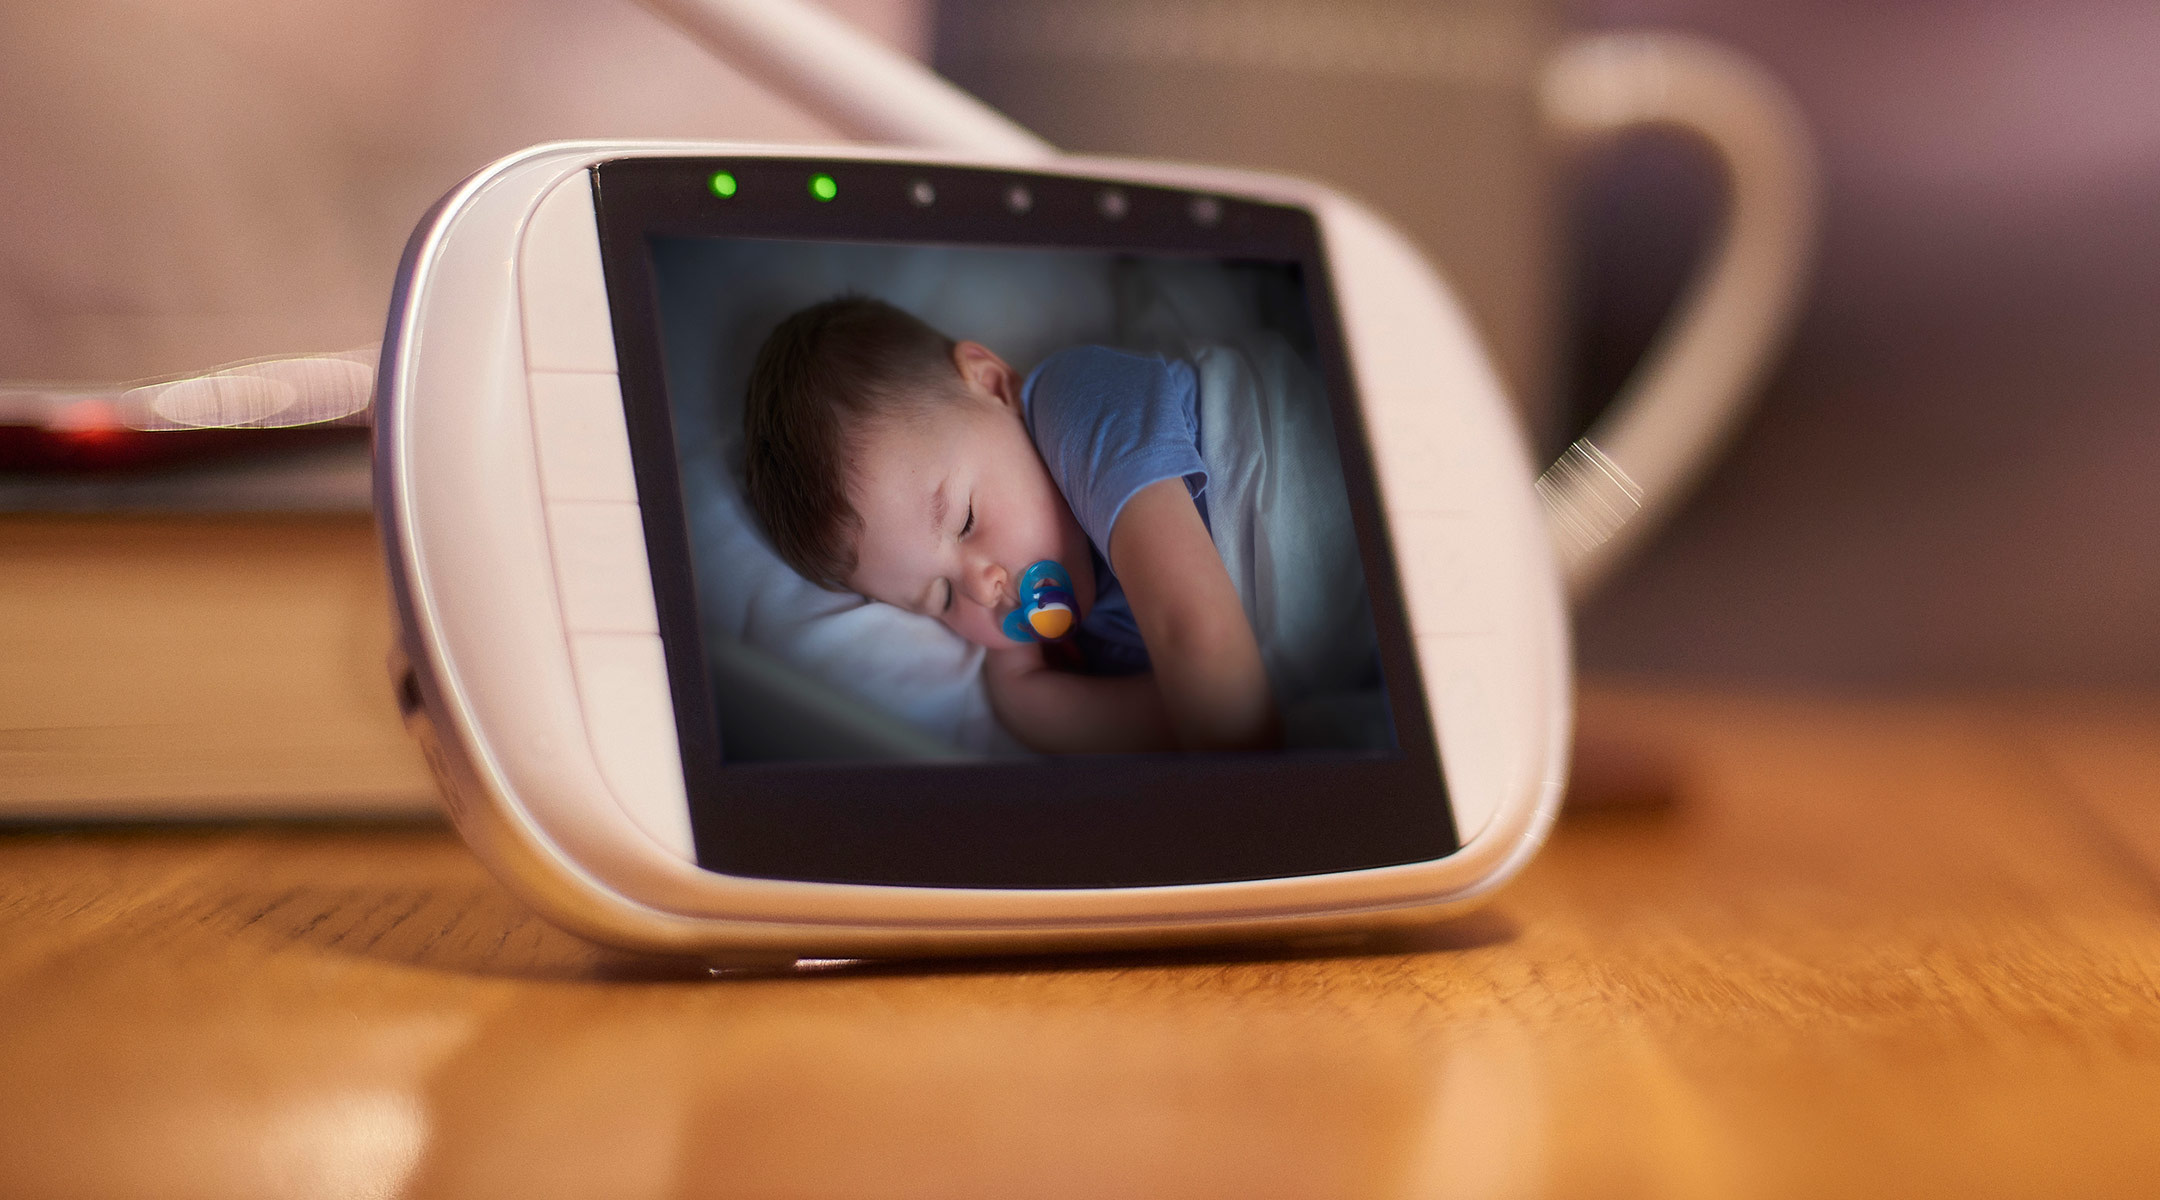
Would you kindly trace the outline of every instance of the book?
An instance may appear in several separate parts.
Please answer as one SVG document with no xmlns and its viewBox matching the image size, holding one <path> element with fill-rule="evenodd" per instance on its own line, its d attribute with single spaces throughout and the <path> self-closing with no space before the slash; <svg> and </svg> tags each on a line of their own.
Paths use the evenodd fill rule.
<svg viewBox="0 0 2160 1200">
<path fill-rule="evenodd" d="M 436 812 L 436 791 L 420 755 L 401 727 L 386 667 L 392 627 L 379 542 L 366 512 L 15 512 L 0 514 L 0 820 L 412 816 Z"/>
</svg>

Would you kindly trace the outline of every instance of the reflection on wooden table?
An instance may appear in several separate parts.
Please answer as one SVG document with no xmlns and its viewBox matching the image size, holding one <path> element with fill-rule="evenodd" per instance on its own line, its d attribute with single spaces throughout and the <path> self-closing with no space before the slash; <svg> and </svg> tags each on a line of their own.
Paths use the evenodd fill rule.
<svg viewBox="0 0 2160 1200">
<path fill-rule="evenodd" d="M 1545 855 L 1484 913 L 1388 944 L 898 965 L 725 977 L 591 948 L 524 915 L 439 828 L 404 826 L 16 829 L 0 843 L 0 1196 L 1329 1196 L 2151 1195 L 2160 1163 L 2160 702 L 2149 698 L 1838 703 L 1606 688 L 1586 700 L 1579 794 Z"/>
</svg>

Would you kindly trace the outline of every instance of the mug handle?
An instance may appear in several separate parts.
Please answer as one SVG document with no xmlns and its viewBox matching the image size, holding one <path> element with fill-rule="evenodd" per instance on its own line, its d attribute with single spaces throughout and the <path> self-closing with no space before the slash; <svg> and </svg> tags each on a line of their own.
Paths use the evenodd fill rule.
<svg viewBox="0 0 2160 1200">
<path fill-rule="evenodd" d="M 1566 42 L 1547 60 L 1538 83 L 1539 108 L 1547 125 L 1564 134 L 1602 136 L 1650 126 L 1679 129 L 1703 139 L 1722 161 L 1730 188 L 1726 215 L 1713 246 L 1646 355 L 1603 416 L 1537 482 L 1570 599 L 1579 603 L 1655 530 L 1730 439 L 1749 408 L 1764 369 L 1791 329 L 1812 261 L 1817 228 L 1818 192 L 1813 148 L 1796 105 L 1782 85 L 1751 60 L 1711 41 L 1680 34 L 1631 32 L 1582 35 Z"/>
</svg>

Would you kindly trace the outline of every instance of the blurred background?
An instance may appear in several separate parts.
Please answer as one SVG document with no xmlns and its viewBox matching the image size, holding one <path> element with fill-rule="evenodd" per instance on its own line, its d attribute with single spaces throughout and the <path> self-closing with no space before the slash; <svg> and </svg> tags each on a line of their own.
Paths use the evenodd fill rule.
<svg viewBox="0 0 2160 1200">
<path fill-rule="evenodd" d="M 1588 671 L 1807 687 L 2152 685 L 2160 674 L 2160 74 L 2160 8 L 2142 0 L 1917 0 L 1889 6 L 1841 0 L 1156 0 L 828 0 L 829 6 L 980 91 L 1062 145 L 1307 169 L 1366 197 L 1418 235 L 1468 295 L 1546 453 L 1584 426 L 1644 350 L 1719 216 L 1721 182 L 1709 157 L 1677 136 L 1575 148 L 1539 131 L 1527 97 L 1535 63 L 1570 31 L 1644 27 L 1703 33 L 1751 55 L 1792 89 L 1820 145 L 1825 193 L 1822 255 L 1799 329 L 1739 439 L 1667 530 L 1580 614 L 1580 656 Z M 629 0 L 103 1 L 45 5 L 0 6 L 0 212 L 0 380 L 108 381 L 190 370 L 248 356 L 347 348 L 375 341 L 404 236 L 435 197 L 489 158 L 541 140 L 589 135 L 825 139 L 831 131 L 711 61 Z M 40 509 L 70 481 L 16 463 L 0 474 L 0 523 Z"/>
</svg>

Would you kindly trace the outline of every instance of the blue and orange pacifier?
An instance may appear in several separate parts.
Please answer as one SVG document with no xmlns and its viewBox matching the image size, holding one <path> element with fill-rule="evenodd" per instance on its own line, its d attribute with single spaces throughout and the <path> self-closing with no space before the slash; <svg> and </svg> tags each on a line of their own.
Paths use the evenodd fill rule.
<svg viewBox="0 0 2160 1200">
<path fill-rule="evenodd" d="M 1056 641 L 1071 635 L 1078 621 L 1077 607 L 1070 578 L 1064 568 L 1054 560 L 1041 560 L 1025 568 L 1017 588 L 1021 603 L 1003 620 L 1002 631 L 1015 642 Z"/>
</svg>

